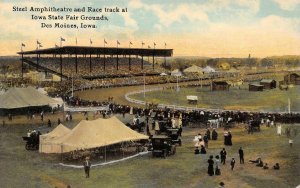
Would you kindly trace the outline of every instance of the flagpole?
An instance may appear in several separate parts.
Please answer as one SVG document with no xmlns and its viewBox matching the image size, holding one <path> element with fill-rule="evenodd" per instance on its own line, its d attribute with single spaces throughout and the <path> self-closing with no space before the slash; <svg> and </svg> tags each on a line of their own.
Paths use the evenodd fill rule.
<svg viewBox="0 0 300 188">
<path fill-rule="evenodd" d="M 60 47 L 62 47 L 62 37 L 60 37 Z"/>
<path fill-rule="evenodd" d="M 145 73 L 143 74 L 144 80 L 144 101 L 145 99 L 145 86 L 146 88 L 145 83 Z"/>
<path fill-rule="evenodd" d="M 290 98 L 288 98 L 288 113 L 290 114 L 291 113 L 291 109 Z"/>
</svg>

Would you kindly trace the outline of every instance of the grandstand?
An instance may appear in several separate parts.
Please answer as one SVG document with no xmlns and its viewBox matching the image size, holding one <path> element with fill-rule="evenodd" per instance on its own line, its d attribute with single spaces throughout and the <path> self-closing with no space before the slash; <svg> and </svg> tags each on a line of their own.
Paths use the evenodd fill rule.
<svg viewBox="0 0 300 188">
<path fill-rule="evenodd" d="M 120 48 L 98 47 L 72 46 L 63 46 L 65 47 L 41 49 L 30 51 L 22 51 L 17 53 L 22 56 L 21 60 L 22 64 L 22 76 L 23 78 L 24 63 L 36 68 L 36 69 L 58 75 L 62 78 L 69 78 L 74 75 L 85 79 L 102 78 L 108 78 L 118 76 L 118 77 L 135 76 L 140 76 L 136 73 L 142 72 L 142 74 L 153 75 L 159 74 L 162 70 L 155 68 L 155 57 L 168 57 L 173 55 L 173 49 L 155 49 L 133 48 Z M 147 57 L 152 57 L 152 63 L 143 59 Z"/>
</svg>

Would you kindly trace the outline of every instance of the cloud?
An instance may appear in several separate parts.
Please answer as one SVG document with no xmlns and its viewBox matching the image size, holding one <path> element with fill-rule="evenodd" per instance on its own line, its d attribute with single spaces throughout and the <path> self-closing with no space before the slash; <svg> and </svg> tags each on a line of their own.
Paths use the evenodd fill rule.
<svg viewBox="0 0 300 188">
<path fill-rule="evenodd" d="M 272 0 L 275 2 L 279 5 L 281 9 L 289 11 L 293 11 L 296 7 L 296 6 L 300 4 L 300 0 Z"/>
</svg>

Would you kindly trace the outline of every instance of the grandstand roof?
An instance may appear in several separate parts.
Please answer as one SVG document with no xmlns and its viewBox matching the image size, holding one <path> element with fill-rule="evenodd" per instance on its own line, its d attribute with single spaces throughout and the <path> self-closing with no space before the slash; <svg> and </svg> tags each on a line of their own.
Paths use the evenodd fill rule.
<svg viewBox="0 0 300 188">
<path fill-rule="evenodd" d="M 172 56 L 173 54 L 173 49 L 158 49 L 136 48 L 127 48 L 105 47 L 99 47 L 77 46 L 64 46 L 62 47 L 55 48 L 37 49 L 39 50 L 23 51 L 17 53 L 19 54 L 27 55 L 38 54 L 63 54 L 61 55 L 76 54 L 81 55 L 85 54 L 97 55 L 101 54 L 102 55 L 129 55 L 150 56 L 159 56 L 163 57 L 166 56 Z"/>
</svg>

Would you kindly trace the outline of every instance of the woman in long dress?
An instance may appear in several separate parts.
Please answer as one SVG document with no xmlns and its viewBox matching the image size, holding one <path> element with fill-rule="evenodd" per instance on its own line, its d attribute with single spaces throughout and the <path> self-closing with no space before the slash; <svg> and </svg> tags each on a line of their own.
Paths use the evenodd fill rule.
<svg viewBox="0 0 300 188">
<path fill-rule="evenodd" d="M 214 174 L 214 162 L 212 154 L 208 160 L 208 174 L 211 176 L 215 175 Z"/>
<path fill-rule="evenodd" d="M 281 125 L 278 125 L 277 128 L 277 135 L 281 136 L 281 133 L 282 129 Z"/>
</svg>

